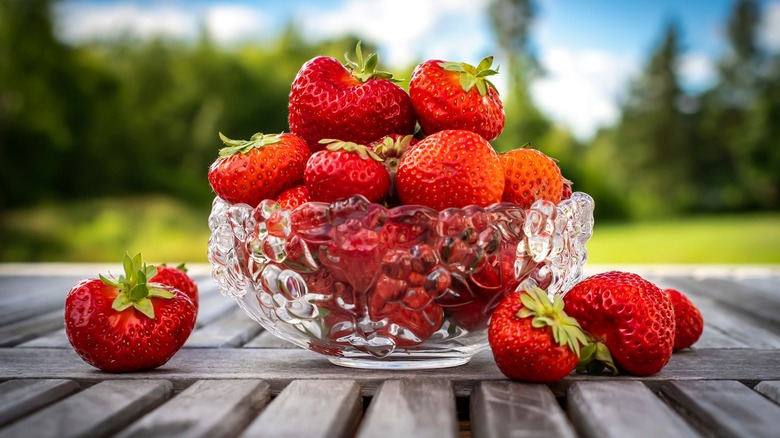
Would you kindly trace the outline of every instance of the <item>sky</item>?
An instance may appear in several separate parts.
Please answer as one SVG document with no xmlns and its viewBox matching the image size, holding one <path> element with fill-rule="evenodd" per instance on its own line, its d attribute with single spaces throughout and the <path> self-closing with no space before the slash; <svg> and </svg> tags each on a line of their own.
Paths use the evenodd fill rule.
<svg viewBox="0 0 780 438">
<path fill-rule="evenodd" d="M 56 10 L 58 33 L 64 39 L 73 43 L 125 33 L 143 37 L 160 34 L 182 39 L 193 38 L 205 27 L 219 43 L 227 45 L 250 41 L 269 41 L 291 20 L 313 41 L 351 32 L 375 44 L 383 67 L 403 66 L 417 59 L 437 58 L 474 64 L 487 55 L 499 55 L 486 9 L 488 0 L 208 0 L 70 0 L 59 4 Z M 715 60 L 727 49 L 724 27 L 734 0 L 664 0 L 642 1 L 601 0 L 537 0 L 537 14 L 531 33 L 531 43 L 546 74 L 533 82 L 531 89 L 533 100 L 550 118 L 571 130 L 580 139 L 587 140 L 602 126 L 613 123 L 619 115 L 619 104 L 631 79 L 641 71 L 649 53 L 658 43 L 665 25 L 673 21 L 681 25 L 683 52 L 679 68 L 684 88 L 693 92 L 704 90 L 716 80 Z M 780 0 L 760 0 L 763 10 L 760 38 L 767 47 L 780 51 Z M 506 86 L 500 74 L 494 81 L 501 92 Z"/>
</svg>

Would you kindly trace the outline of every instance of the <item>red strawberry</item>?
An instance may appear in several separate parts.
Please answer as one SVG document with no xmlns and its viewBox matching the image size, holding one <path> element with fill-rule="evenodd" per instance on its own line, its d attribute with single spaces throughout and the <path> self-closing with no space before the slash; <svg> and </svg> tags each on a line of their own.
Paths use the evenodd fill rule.
<svg viewBox="0 0 780 438">
<path fill-rule="evenodd" d="M 445 62 L 440 60 L 429 60 L 417 66 L 412 75 L 409 86 L 411 100 L 420 125 L 424 132 L 429 135 L 444 130 L 456 129 L 473 131 L 489 141 L 498 137 L 504 126 L 505 116 L 502 103 L 493 84 L 485 78 L 498 72 L 490 68 L 494 58 L 486 57 L 477 67 L 464 63 Z"/>
<path fill-rule="evenodd" d="M 371 150 L 362 145 L 334 140 L 323 140 L 327 145 L 326 149 L 314 153 L 308 161 L 304 174 L 304 180 L 312 201 L 330 202 L 356 195 L 361 195 L 365 197 L 371 202 L 379 202 L 387 195 L 389 187 L 389 176 L 379 157 Z"/>
<path fill-rule="evenodd" d="M 319 140 L 334 138 L 362 144 L 368 144 L 386 135 L 396 133 L 411 134 L 415 126 L 415 116 L 409 96 L 402 88 L 392 82 L 392 74 L 376 70 L 377 58 L 374 53 L 364 60 L 359 43 L 356 49 L 358 63 L 347 60 L 346 68 L 334 58 L 321 56 L 312 59 L 304 64 L 293 81 L 289 99 L 289 124 L 291 131 L 305 139 L 314 150 L 322 149 Z"/>
<path fill-rule="evenodd" d="M 303 204 L 312 201 L 307 187 L 303 185 L 300 185 L 284 191 L 277 197 L 276 201 L 282 209 L 292 210 Z"/>
<path fill-rule="evenodd" d="M 572 372 L 577 365 L 580 352 L 580 344 L 586 344 L 587 340 L 576 320 L 566 315 L 562 300 L 556 295 L 551 303 L 546 292 L 537 287 L 529 290 L 510 294 L 499 303 L 490 320 L 488 331 L 488 338 L 496 363 L 503 374 L 512 379 L 532 382 L 549 383 L 559 381 Z"/>
<path fill-rule="evenodd" d="M 674 312 L 670 298 L 654 284 L 633 273 L 613 271 L 592 276 L 575 285 L 565 296 L 564 300 L 568 314 L 578 320 L 582 327 L 594 340 L 587 351 L 583 351 L 582 368 L 597 374 L 607 365 L 613 373 L 617 372 L 616 365 L 631 374 L 639 376 L 651 375 L 660 371 L 670 360 L 674 342 Z M 595 356 L 596 362 L 590 362 L 591 356 Z M 610 363 L 609 354 L 615 363 Z"/>
<path fill-rule="evenodd" d="M 385 320 L 386 324 L 375 332 L 393 340 L 396 346 L 403 347 L 409 347 L 418 345 L 423 342 L 441 327 L 444 315 L 442 307 L 433 301 L 429 294 L 424 291 L 422 287 L 413 287 L 407 288 L 406 282 L 390 278 L 383 274 L 377 281 L 376 288 L 371 291 L 368 301 L 370 318 L 376 321 Z"/>
<path fill-rule="evenodd" d="M 542 199 L 550 201 L 556 204 L 561 200 L 564 183 L 560 170 L 555 161 L 538 150 L 526 148 L 519 148 L 500 155 L 499 159 L 505 173 L 505 184 L 502 197 L 503 202 L 511 202 L 526 208 L 530 207 L 536 200 Z"/>
<path fill-rule="evenodd" d="M 132 258 L 125 256 L 124 264 L 125 274 L 116 279 L 103 277 L 82 280 L 71 289 L 65 301 L 65 327 L 68 338 L 75 351 L 84 361 L 106 372 L 125 372 L 147 370 L 162 366 L 182 347 L 194 327 L 196 313 L 194 305 L 184 292 L 158 283 L 148 283 L 146 279 L 156 277 L 157 269 L 142 262 L 140 254 Z"/>
<path fill-rule="evenodd" d="M 157 274 L 149 281 L 152 283 L 160 283 L 178 290 L 185 293 L 195 306 L 196 314 L 198 309 L 199 304 L 198 287 L 194 280 L 188 275 L 186 266 L 183 263 L 175 267 L 170 267 L 166 265 L 161 265 L 157 266 Z"/>
<path fill-rule="evenodd" d="M 488 142 L 476 133 L 462 130 L 444 130 L 429 136 L 408 149 L 402 158 L 397 177 L 397 191 L 403 204 L 417 204 L 440 210 L 452 207 L 460 208 L 469 205 L 485 206 L 500 202 L 504 184 L 504 174 L 497 155 Z"/>
<path fill-rule="evenodd" d="M 304 169 L 310 153 L 305 141 L 293 134 L 265 135 L 258 133 L 252 136 L 250 140 L 231 140 L 220 133 L 220 137 L 227 147 L 220 150 L 219 157 L 209 168 L 208 179 L 213 190 L 219 197 L 230 203 L 244 203 L 255 206 L 265 199 L 274 199 L 283 191 L 302 183 Z"/>
<path fill-rule="evenodd" d="M 569 180 L 565 178 L 563 178 L 563 183 L 561 199 L 562 200 L 570 199 L 570 198 L 572 194 L 573 193 L 572 188 L 573 183 Z"/>
<path fill-rule="evenodd" d="M 665 289 L 664 291 L 669 297 L 674 308 L 675 322 L 674 350 L 680 350 L 692 346 L 700 337 L 703 331 L 704 320 L 701 313 L 695 305 L 684 294 L 677 290 L 673 289 Z"/>
</svg>

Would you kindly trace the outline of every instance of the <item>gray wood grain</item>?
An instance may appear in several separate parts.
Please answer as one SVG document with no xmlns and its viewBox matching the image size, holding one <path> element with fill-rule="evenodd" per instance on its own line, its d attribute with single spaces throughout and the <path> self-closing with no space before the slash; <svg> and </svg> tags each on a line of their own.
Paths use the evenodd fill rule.
<svg viewBox="0 0 780 438">
<path fill-rule="evenodd" d="M 17 345 L 16 348 L 72 348 L 64 328 L 36 337 L 30 340 Z"/>
<path fill-rule="evenodd" d="M 64 327 L 64 317 L 63 308 L 58 310 L 50 311 L 19 321 L 6 325 L 0 327 L 0 347 L 7 347 L 19 344 L 36 337 L 42 335 L 55 331 Z"/>
<path fill-rule="evenodd" d="M 103 437 L 119 431 L 133 420 L 164 402 L 172 394 L 172 386 L 170 382 L 158 380 L 136 381 L 116 381 L 103 382 L 82 391 L 20 420 L 0 430 L 0 437 L 54 437 L 58 438 L 75 437 Z"/>
<path fill-rule="evenodd" d="M 300 347 L 286 340 L 279 338 L 268 331 L 264 330 L 263 331 L 247 343 L 243 345 L 243 348 L 268 348 L 275 349 L 279 348 L 286 349 L 296 349 Z"/>
<path fill-rule="evenodd" d="M 214 321 L 193 331 L 185 344 L 182 348 L 221 348 L 240 347 L 258 334 L 263 329 L 257 322 L 252 320 L 244 311 L 236 306 L 234 310 L 228 313 Z"/>
<path fill-rule="evenodd" d="M 209 324 L 218 319 L 238 307 L 236 303 L 233 299 L 223 296 L 219 293 L 216 285 L 210 279 L 206 280 L 202 280 L 197 282 L 199 289 L 199 308 L 196 323 L 196 327 L 201 327 Z"/>
<path fill-rule="evenodd" d="M 763 381 L 758 384 L 754 389 L 768 398 L 772 400 L 776 403 L 780 404 L 780 381 Z"/>
<path fill-rule="evenodd" d="M 471 394 L 470 405 L 470 413 L 472 435 L 476 438 L 533 437 L 575 437 L 576 435 L 554 395 L 546 385 L 501 381 L 481 382 Z"/>
<path fill-rule="evenodd" d="M 580 434 L 586 437 L 601 438 L 613 437 L 620 438 L 628 436 L 653 438 L 662 437 L 686 437 L 697 436 L 697 432 L 640 382 L 622 381 L 592 381 L 590 382 L 578 382 L 570 386 L 567 401 L 568 411 L 572 421 Z"/>
<path fill-rule="evenodd" d="M 713 436 L 724 437 L 777 437 L 779 431 L 780 407 L 739 382 L 731 381 L 714 381 L 682 382 L 669 382 L 661 387 L 661 393 L 680 412 L 690 421 Z"/>
<path fill-rule="evenodd" d="M 296 437 L 321 438 L 353 436 L 362 412 L 362 404 L 359 387 L 354 381 L 342 380 L 331 380 L 307 381 L 297 380 L 290 383 L 242 434 L 244 438 L 265 436 L 274 437 Z"/>
<path fill-rule="evenodd" d="M 153 371 L 112 375 L 111 379 L 165 379 L 173 381 L 175 389 L 183 389 L 200 379 L 262 379 L 269 383 L 273 395 L 277 394 L 292 381 L 300 379 L 322 380 L 355 380 L 361 387 L 363 396 L 372 396 L 384 380 L 408 378 L 429 379 L 443 379 L 451 382 L 457 396 L 468 396 L 476 383 L 488 380 L 506 380 L 496 366 L 491 353 L 487 351 L 478 354 L 463 366 L 434 370 L 407 371 L 350 369 L 331 364 L 326 357 L 303 349 L 182 349 L 165 365 Z M 686 350 L 674 354 L 668 365 L 658 374 L 645 377 L 624 376 L 620 379 L 640 380 L 653 389 L 670 380 L 730 379 L 757 383 L 763 380 L 780 380 L 780 350 L 752 350 L 749 354 L 735 355 L 733 350 Z M 0 348 L 0 380 L 19 378 L 61 378 L 74 379 L 85 387 L 107 378 L 84 362 L 70 349 Z M 557 398 L 563 396 L 571 383 L 592 379 L 586 375 L 573 374 L 550 386 Z"/>
<path fill-rule="evenodd" d="M 268 385 L 260 380 L 210 380 L 197 382 L 169 401 L 134 423 L 117 435 L 118 438 L 142 437 L 146 438 L 178 436 L 193 438 L 233 437 L 245 427 L 260 411 L 269 402 L 270 392 Z"/>
<path fill-rule="evenodd" d="M 0 384 L 0 427 L 10 422 L 61 399 L 66 396 L 75 392 L 79 389 L 79 385 L 72 380 L 58 379 L 24 379 L 8 381 Z"/>
<path fill-rule="evenodd" d="M 449 382 L 437 379 L 405 379 L 385 381 L 371 402 L 357 434 L 358 438 L 381 437 L 423 437 L 440 438 L 455 437 L 458 433 L 458 423 L 453 390 Z"/>
</svg>

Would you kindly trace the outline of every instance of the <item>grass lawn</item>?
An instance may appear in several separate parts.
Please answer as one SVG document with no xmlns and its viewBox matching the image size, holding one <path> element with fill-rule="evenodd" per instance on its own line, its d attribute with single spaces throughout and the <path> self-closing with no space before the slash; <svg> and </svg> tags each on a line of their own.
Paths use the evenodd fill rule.
<svg viewBox="0 0 780 438">
<path fill-rule="evenodd" d="M 206 262 L 206 250 L 209 230 L 207 224 L 210 205 L 194 208 L 167 197 L 147 196 L 138 198 L 102 199 L 47 205 L 1 213 L 0 222 L 0 261 L 120 262 L 122 254 L 142 252 L 149 262 Z M 780 264 L 780 212 L 770 213 L 730 215 L 714 215 L 662 221 L 620 224 L 596 223 L 593 237 L 588 245 L 590 263 L 621 264 L 662 263 L 769 264 Z"/>
<path fill-rule="evenodd" d="M 679 263 L 688 264 L 703 263 L 726 264 L 780 264 L 780 213 L 776 213 L 730 214 L 702 216 L 661 221 L 618 224 L 596 223 L 592 239 L 587 243 L 590 263 L 653 263 L 670 264 Z"/>
</svg>

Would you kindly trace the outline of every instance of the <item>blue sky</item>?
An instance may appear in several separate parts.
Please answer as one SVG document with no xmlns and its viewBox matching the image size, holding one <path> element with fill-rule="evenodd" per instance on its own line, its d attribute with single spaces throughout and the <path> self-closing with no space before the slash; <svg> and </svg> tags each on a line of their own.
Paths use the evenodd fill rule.
<svg viewBox="0 0 780 438">
<path fill-rule="evenodd" d="M 438 58 L 476 63 L 484 56 L 498 53 L 486 11 L 487 0 L 309 0 L 293 1 L 205 0 L 69 0 L 57 7 L 59 34 L 73 42 L 129 31 L 141 36 L 163 34 L 179 38 L 193 38 L 204 25 L 221 43 L 230 44 L 240 41 L 267 41 L 292 18 L 301 26 L 307 38 L 314 40 L 352 31 L 377 44 L 383 64 L 389 67 L 402 66 L 418 58 Z M 733 4 L 733 0 L 664 0 L 642 1 L 598 0 L 537 0 L 538 12 L 531 34 L 533 46 L 548 75 L 532 83 L 532 95 L 538 105 L 554 120 L 570 128 L 581 138 L 586 139 L 601 125 L 612 123 L 618 115 L 618 104 L 630 78 L 639 72 L 650 51 L 658 41 L 665 23 L 674 20 L 682 26 L 684 54 L 678 69 L 688 90 L 703 90 L 715 80 L 714 60 L 725 50 L 724 24 Z M 780 51 L 780 0 L 761 0 L 764 12 L 760 38 L 769 47 Z M 497 86 L 501 89 L 503 85 L 499 76 Z"/>
</svg>

